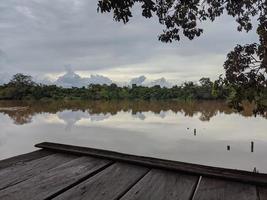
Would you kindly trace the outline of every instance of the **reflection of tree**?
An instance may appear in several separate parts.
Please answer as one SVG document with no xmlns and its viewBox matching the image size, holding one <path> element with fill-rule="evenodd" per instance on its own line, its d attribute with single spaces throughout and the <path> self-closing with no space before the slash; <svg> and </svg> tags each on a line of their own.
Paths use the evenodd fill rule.
<svg viewBox="0 0 267 200">
<path fill-rule="evenodd" d="M 198 118 L 202 121 L 210 121 L 211 118 L 215 115 L 217 114 L 215 113 L 209 112 L 205 112 L 200 114 L 202 115 Z"/>
<path fill-rule="evenodd" d="M 0 111 L 1 112 L 8 115 L 9 117 L 13 119 L 16 124 L 23 124 L 31 122 L 32 117 L 37 114 L 43 113 L 47 113 L 56 114 L 57 112 L 61 112 L 65 110 L 86 112 L 92 115 L 94 115 L 97 119 L 99 114 L 104 115 L 114 115 L 121 111 L 131 111 L 134 116 L 138 113 L 146 112 L 150 111 L 156 114 L 162 115 L 162 113 L 170 110 L 176 113 L 181 113 L 185 116 L 192 117 L 196 115 L 200 114 L 200 120 L 204 121 L 208 121 L 219 113 L 230 114 L 238 112 L 228 107 L 226 103 L 219 101 L 206 101 L 190 102 L 168 101 L 56 101 L 42 102 L 4 101 L 0 101 L 0 107 L 5 107 L 26 106 L 29 108 L 25 110 L 15 111 Z M 245 108 L 244 111 L 239 114 L 245 117 L 249 117 L 254 116 L 253 111 L 253 105 L 248 103 L 244 103 Z M 267 119 L 267 114 L 266 112 L 261 115 Z"/>
<path fill-rule="evenodd" d="M 224 109 L 222 104 L 221 106 L 220 103 L 217 103 L 215 102 L 211 104 L 204 104 L 200 105 L 202 106 L 200 110 L 201 110 L 201 116 L 198 118 L 202 121 L 209 121 L 212 117 L 217 115 L 219 111 L 219 108 L 224 110 L 228 109 L 225 107 Z"/>
<path fill-rule="evenodd" d="M 66 127 L 64 128 L 68 131 L 70 131 L 76 122 L 82 119 L 85 115 L 85 113 L 81 111 L 79 112 L 76 111 L 76 112 L 66 110 L 66 111 L 61 112 L 56 115 L 60 118 L 59 119 L 65 120 L 63 121 L 66 123 Z"/>
<path fill-rule="evenodd" d="M 30 123 L 32 120 L 32 116 L 33 118 L 34 113 L 32 113 L 27 110 L 17 110 L 19 111 L 13 110 L 15 111 L 0 111 L 1 112 L 7 115 L 11 118 L 13 119 L 14 123 L 20 125 Z"/>
</svg>

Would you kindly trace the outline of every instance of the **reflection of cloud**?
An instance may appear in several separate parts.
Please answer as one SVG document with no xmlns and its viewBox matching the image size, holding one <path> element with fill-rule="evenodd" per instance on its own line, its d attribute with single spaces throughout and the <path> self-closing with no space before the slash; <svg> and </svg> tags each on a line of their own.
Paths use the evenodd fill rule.
<svg viewBox="0 0 267 200">
<path fill-rule="evenodd" d="M 102 121 L 109 118 L 111 115 L 112 114 L 105 114 L 102 113 L 98 114 L 94 114 L 90 115 L 90 120 L 93 121 Z"/>
<path fill-rule="evenodd" d="M 57 114 L 58 118 L 62 120 L 66 123 L 66 130 L 70 131 L 75 124 L 83 119 L 90 119 L 90 121 L 101 121 L 110 117 L 110 114 L 102 114 L 104 113 L 96 114 L 89 114 L 91 113 L 80 111 L 82 110 L 76 111 L 66 110 Z"/>
<path fill-rule="evenodd" d="M 159 115 L 162 119 L 166 117 L 166 112 L 164 111 L 160 111 Z"/>
<path fill-rule="evenodd" d="M 137 118 L 141 120 L 143 120 L 147 117 L 141 112 L 136 112 L 138 113 L 132 114 L 133 118 Z"/>
<path fill-rule="evenodd" d="M 44 120 L 45 120 L 46 123 L 53 124 L 64 124 L 65 122 L 65 121 L 59 118 L 58 115 L 50 114 L 46 116 Z"/>
<path fill-rule="evenodd" d="M 70 131 L 75 124 L 75 123 L 83 118 L 88 116 L 88 113 L 87 113 L 80 111 L 76 111 L 66 110 L 57 114 L 58 118 L 64 120 L 64 121 L 66 124 L 66 130 Z"/>
</svg>

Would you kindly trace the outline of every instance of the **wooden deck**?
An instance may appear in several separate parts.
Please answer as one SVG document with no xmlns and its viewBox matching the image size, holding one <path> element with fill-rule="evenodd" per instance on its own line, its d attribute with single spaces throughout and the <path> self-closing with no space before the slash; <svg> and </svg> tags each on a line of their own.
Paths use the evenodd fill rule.
<svg viewBox="0 0 267 200">
<path fill-rule="evenodd" d="M 55 199 L 57 200 L 66 199 L 77 200 L 75 199 L 98 200 L 204 200 L 267 200 L 267 175 L 249 172 L 204 166 L 158 159 L 124 154 L 103 150 L 51 143 L 42 143 L 35 146 L 43 149 L 37 151 L 0 161 L 0 200 L 7 200 Z"/>
</svg>

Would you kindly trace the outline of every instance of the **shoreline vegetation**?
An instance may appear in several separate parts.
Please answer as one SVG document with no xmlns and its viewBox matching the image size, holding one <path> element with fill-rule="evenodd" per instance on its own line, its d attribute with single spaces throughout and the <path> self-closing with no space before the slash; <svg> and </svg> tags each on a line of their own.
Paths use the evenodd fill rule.
<svg viewBox="0 0 267 200">
<path fill-rule="evenodd" d="M 136 85 L 120 87 L 113 83 L 110 85 L 91 84 L 86 87 L 76 88 L 78 87 L 66 88 L 54 85 L 50 85 L 38 84 L 33 81 L 31 76 L 20 74 L 15 74 L 8 84 L 0 85 L 0 100 L 40 100 L 44 101 L 51 100 L 177 100 L 181 101 L 210 100 L 222 100 L 227 102 L 231 106 L 238 110 L 242 110 L 242 101 L 249 101 L 255 103 L 255 110 L 265 111 L 267 107 L 267 88 L 261 89 L 260 92 L 255 90 L 255 88 L 248 88 L 236 87 L 233 85 L 229 84 L 220 78 L 214 82 L 207 78 L 201 78 L 198 84 L 193 82 L 186 82 L 180 85 L 176 85 L 170 88 L 161 87 L 158 85 L 151 87 L 140 86 Z"/>
</svg>

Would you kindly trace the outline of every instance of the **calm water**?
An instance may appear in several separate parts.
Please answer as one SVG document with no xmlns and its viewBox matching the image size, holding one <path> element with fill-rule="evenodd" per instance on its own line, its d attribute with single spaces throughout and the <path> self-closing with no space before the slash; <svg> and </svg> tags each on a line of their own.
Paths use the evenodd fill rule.
<svg viewBox="0 0 267 200">
<path fill-rule="evenodd" d="M 222 102 L 196 102 L 192 103 L 170 102 L 131 102 L 127 101 L 111 102 L 52 102 L 48 103 L 34 102 L 15 102 L 1 101 L 0 106 L 0 159 L 6 158 L 34 150 L 34 144 L 46 141 L 100 148 L 134 154 L 208 165 L 231 168 L 236 168 L 251 171 L 255 169 L 263 173 L 267 173 L 267 114 L 255 117 L 252 112 L 252 106 L 248 105 L 242 113 L 235 112 Z M 254 144 L 252 148 L 251 141 Z"/>
</svg>

